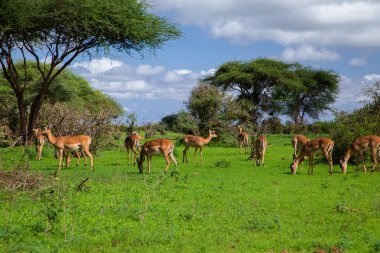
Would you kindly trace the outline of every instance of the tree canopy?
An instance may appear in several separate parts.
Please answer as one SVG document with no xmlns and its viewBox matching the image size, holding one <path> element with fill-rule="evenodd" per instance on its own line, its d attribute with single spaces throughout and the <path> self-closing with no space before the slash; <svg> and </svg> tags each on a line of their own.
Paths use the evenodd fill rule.
<svg viewBox="0 0 380 253">
<path fill-rule="evenodd" d="M 287 87 L 274 90 L 274 103 L 277 103 L 277 108 L 284 114 L 292 118 L 293 122 L 296 124 L 300 124 L 305 123 L 305 117 L 308 116 L 313 119 L 319 119 L 319 116 L 322 111 L 331 109 L 331 104 L 335 102 L 336 96 L 338 92 L 338 86 L 339 78 L 337 74 L 332 71 L 330 71 L 319 69 L 314 69 L 310 67 L 305 67 L 297 64 L 295 68 L 294 72 L 299 81 L 301 82 L 302 86 L 296 89 Z"/>
<path fill-rule="evenodd" d="M 292 64 L 270 59 L 259 58 L 249 61 L 235 61 L 227 62 L 220 66 L 213 75 L 206 77 L 204 81 L 217 86 L 224 90 L 232 92 L 240 103 L 251 114 L 251 121 L 254 125 L 258 125 L 259 121 L 265 113 L 272 116 L 280 114 L 290 116 L 295 124 L 303 123 L 305 117 L 308 116 L 314 119 L 318 119 L 319 115 L 323 110 L 330 109 L 330 105 L 334 102 L 338 91 L 338 85 L 339 77 L 334 72 L 306 67 L 296 63 Z"/>
<path fill-rule="evenodd" d="M 143 56 L 161 47 L 166 41 L 177 38 L 181 33 L 176 26 L 170 23 L 164 18 L 155 15 L 150 12 L 150 6 L 145 1 L 131 0 L 111 0 L 107 1 L 99 0 L 64 0 L 60 1 L 52 0 L 5 0 L 0 2 L 0 63 L 3 75 L 12 89 L 17 99 L 20 122 L 20 133 L 26 138 L 34 126 L 45 95 L 50 85 L 71 62 L 79 55 L 83 53 L 109 53 L 113 49 L 130 54 L 137 53 Z M 34 98 L 28 115 L 24 100 L 24 94 L 29 84 L 27 77 L 22 80 L 21 76 L 28 77 L 27 59 L 34 59 L 40 76 L 40 83 L 38 92 Z M 16 68 L 16 63 L 20 58 L 24 68 Z"/>
<path fill-rule="evenodd" d="M 291 70 L 293 65 L 274 60 L 261 58 L 249 61 L 233 61 L 225 63 L 217 69 L 214 75 L 205 78 L 204 81 L 220 87 L 224 90 L 236 92 L 238 100 L 245 100 L 250 103 L 244 103 L 249 106 L 248 110 L 250 111 L 253 123 L 257 124 L 263 112 L 268 111 L 268 105 L 274 86 L 287 87 L 294 87 L 300 85 L 294 74 Z"/>
</svg>

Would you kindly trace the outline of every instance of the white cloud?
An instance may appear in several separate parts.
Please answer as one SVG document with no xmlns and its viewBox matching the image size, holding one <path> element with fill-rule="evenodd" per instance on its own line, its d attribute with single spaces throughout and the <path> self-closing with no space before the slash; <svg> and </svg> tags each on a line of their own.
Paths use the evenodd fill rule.
<svg viewBox="0 0 380 253">
<path fill-rule="evenodd" d="M 113 60 L 109 58 L 98 58 L 90 61 L 86 61 L 78 63 L 73 64 L 73 68 L 82 67 L 86 69 L 92 73 L 93 74 L 98 74 L 111 70 L 112 68 L 116 68 L 122 66 L 122 62 L 117 60 Z"/>
<path fill-rule="evenodd" d="M 161 66 L 156 66 L 154 67 L 150 65 L 139 65 L 136 69 L 136 73 L 142 75 L 156 75 L 162 73 L 166 71 L 165 67 Z"/>
<path fill-rule="evenodd" d="M 296 48 L 288 47 L 284 49 L 281 55 L 282 58 L 287 61 L 308 60 L 319 61 L 323 60 L 327 60 L 332 61 L 337 60 L 340 58 L 338 53 L 336 51 L 325 49 L 319 49 L 319 50 L 311 46 L 305 45 L 303 45 Z"/>
<path fill-rule="evenodd" d="M 273 41 L 285 45 L 297 45 L 306 44 L 321 47 L 348 46 L 365 47 L 379 47 L 380 33 L 380 1 L 374 0 L 322 0 L 318 1 L 312 0 L 254 0 L 246 1 L 224 0 L 211 0 L 207 1 L 201 0 L 155 0 L 153 8 L 163 11 L 167 11 L 174 15 L 182 24 L 192 24 L 207 28 L 216 37 L 226 38 L 236 43 L 245 44 L 256 41 Z"/>
<path fill-rule="evenodd" d="M 193 72 L 191 70 L 183 69 L 177 69 L 179 70 L 174 70 L 172 71 L 178 75 L 187 75 Z"/>
<path fill-rule="evenodd" d="M 340 91 L 337 97 L 337 99 L 334 105 L 337 109 L 348 111 L 362 106 L 363 102 L 367 102 L 369 98 L 368 98 L 364 92 L 363 92 L 365 88 L 370 87 L 375 80 L 380 80 L 380 75 L 376 74 L 370 74 L 364 76 L 358 80 L 354 80 L 346 76 L 341 76 L 340 87 Z"/>
<path fill-rule="evenodd" d="M 370 75 L 365 75 L 363 78 L 364 80 L 368 82 L 372 82 L 379 81 L 380 79 L 380 75 L 376 74 L 368 74 Z"/>
<path fill-rule="evenodd" d="M 207 76 L 215 74 L 216 70 L 216 68 L 212 68 L 206 71 L 202 71 L 200 72 L 201 76 Z"/>
<path fill-rule="evenodd" d="M 107 94 L 121 102 L 128 100 L 135 99 L 151 100 L 160 99 L 177 101 L 183 101 L 187 99 L 191 90 L 197 83 L 202 74 L 211 70 L 198 72 L 187 69 L 175 69 L 169 70 L 162 66 L 143 65 L 131 66 L 122 62 L 103 58 L 101 59 L 95 59 L 90 62 L 82 62 L 74 64 L 72 68 L 74 72 L 81 72 L 83 66 L 90 71 L 80 74 L 90 82 L 93 87 Z M 117 62 L 117 67 L 110 68 L 110 62 Z M 99 68 L 104 71 L 99 76 Z M 108 69 L 108 71 L 103 70 Z"/>
<path fill-rule="evenodd" d="M 352 66 L 362 66 L 366 64 L 366 62 L 367 64 L 366 59 L 362 58 L 354 58 L 350 60 L 348 64 Z"/>
</svg>

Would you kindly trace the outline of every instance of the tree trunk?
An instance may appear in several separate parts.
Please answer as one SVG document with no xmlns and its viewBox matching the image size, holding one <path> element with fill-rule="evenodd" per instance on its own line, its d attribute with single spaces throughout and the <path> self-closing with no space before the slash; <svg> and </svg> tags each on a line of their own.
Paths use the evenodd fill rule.
<svg viewBox="0 0 380 253">
<path fill-rule="evenodd" d="M 27 138 L 28 134 L 27 127 L 27 114 L 26 107 L 24 101 L 24 94 L 21 92 L 17 92 L 19 93 L 16 93 L 18 107 L 19 113 L 20 122 L 19 125 L 19 131 L 22 137 L 22 141 L 23 143 L 27 143 Z"/>
<path fill-rule="evenodd" d="M 35 128 L 38 115 L 42 105 L 43 101 L 43 94 L 46 92 L 41 90 L 40 92 L 34 99 L 31 106 L 30 112 L 28 125 L 28 129 L 29 133 L 33 133 L 32 132 L 32 129 Z M 33 137 L 32 134 L 29 135 L 29 140 L 31 141 Z"/>
</svg>

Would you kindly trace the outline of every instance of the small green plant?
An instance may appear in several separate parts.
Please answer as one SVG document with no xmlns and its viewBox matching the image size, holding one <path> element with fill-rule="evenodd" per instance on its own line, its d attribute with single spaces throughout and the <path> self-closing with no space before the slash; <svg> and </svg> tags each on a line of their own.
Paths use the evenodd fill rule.
<svg viewBox="0 0 380 253">
<path fill-rule="evenodd" d="M 216 166 L 214 167 L 223 168 L 227 168 L 231 167 L 231 163 L 230 161 L 223 158 L 221 159 L 216 160 L 214 164 Z"/>
</svg>

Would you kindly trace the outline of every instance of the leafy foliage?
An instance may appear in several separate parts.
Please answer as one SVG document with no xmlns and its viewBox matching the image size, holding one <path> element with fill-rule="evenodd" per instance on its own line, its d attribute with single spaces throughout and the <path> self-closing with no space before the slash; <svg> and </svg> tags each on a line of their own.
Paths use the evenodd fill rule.
<svg viewBox="0 0 380 253">
<path fill-rule="evenodd" d="M 291 69 L 293 65 L 274 60 L 262 58 L 248 61 L 249 62 L 235 61 L 228 62 L 219 67 L 213 75 L 205 78 L 204 81 L 212 84 L 223 89 L 224 90 L 237 92 L 237 99 L 239 100 L 246 101 L 247 109 L 251 114 L 251 119 L 254 124 L 257 124 L 263 113 L 269 110 L 269 104 L 274 87 L 279 86 L 279 87 L 294 86 L 300 85 Z"/>
<path fill-rule="evenodd" d="M 351 113 L 343 112 L 335 112 L 335 120 L 333 136 L 333 140 L 339 140 L 334 148 L 334 158 L 338 161 L 343 155 L 346 149 L 351 143 L 353 139 L 359 136 L 368 135 L 380 135 L 380 83 L 376 82 L 373 86 L 365 91 L 370 98 L 370 101 L 361 108 L 356 110 Z"/>
<path fill-rule="evenodd" d="M 297 77 L 302 84 L 302 87 L 276 87 L 273 101 L 280 112 L 292 118 L 294 124 L 305 124 L 305 118 L 308 116 L 313 119 L 318 119 L 321 112 L 325 110 L 331 110 L 330 105 L 335 101 L 338 90 L 338 82 L 339 80 L 338 75 L 331 71 L 327 71 L 320 69 L 313 69 L 310 67 L 304 67 L 296 64 L 294 72 Z"/>
<path fill-rule="evenodd" d="M 15 0 L 0 1 L 0 62 L 2 74 L 12 89 L 18 102 L 19 120 L 19 131 L 25 142 L 31 135 L 31 131 L 34 127 L 45 96 L 50 85 L 77 56 L 85 52 L 89 54 L 94 53 L 109 53 L 111 48 L 130 54 L 135 53 L 142 55 L 152 52 L 161 47 L 166 41 L 177 38 L 181 33 L 176 26 L 170 23 L 166 19 L 150 13 L 150 6 L 145 1 L 131 0 L 112 0 L 108 1 L 94 0 L 85 0 L 81 1 L 71 0 L 58 1 L 52 0 L 35 0 L 27 1 Z M 39 84 L 36 95 L 31 98 L 32 102 L 28 111 L 25 100 L 25 93 L 30 84 L 26 77 L 30 76 L 27 59 L 35 59 L 39 80 Z M 19 58 L 22 66 L 22 72 L 15 64 Z"/>
</svg>

